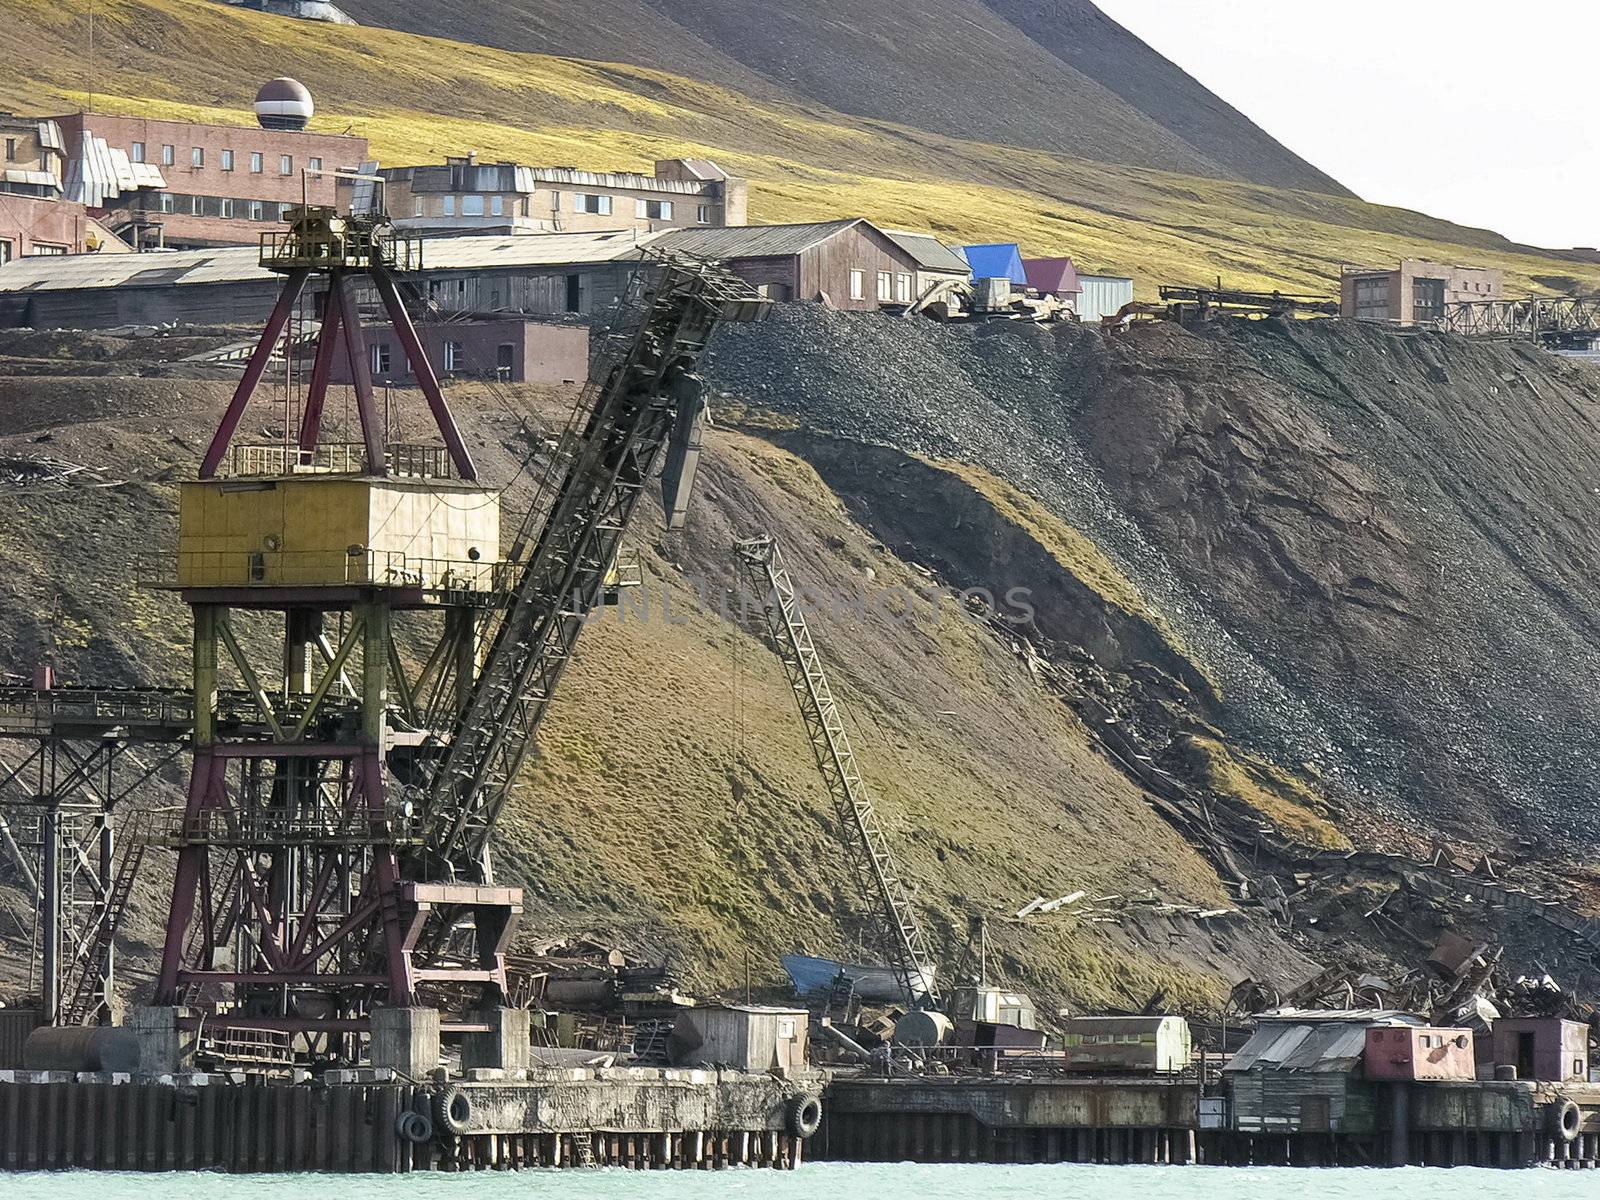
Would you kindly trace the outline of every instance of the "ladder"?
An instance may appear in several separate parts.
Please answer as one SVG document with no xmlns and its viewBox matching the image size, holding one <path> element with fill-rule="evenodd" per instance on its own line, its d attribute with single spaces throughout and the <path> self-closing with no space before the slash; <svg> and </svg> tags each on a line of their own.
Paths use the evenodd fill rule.
<svg viewBox="0 0 1600 1200">
<path fill-rule="evenodd" d="M 132 890 L 148 846 L 147 840 L 140 835 L 144 814 L 135 813 L 126 830 L 125 844 L 118 866 L 94 927 L 86 941 L 86 951 L 75 965 L 79 972 L 58 1020 L 59 1025 L 85 1025 L 108 1004 L 109 966 L 115 937 L 129 902 Z"/>
<path fill-rule="evenodd" d="M 910 892 L 896 865 L 891 847 L 869 790 L 858 769 L 854 752 L 795 589 L 776 541 L 768 535 L 738 542 L 734 557 L 759 590 L 769 635 L 784 665 L 820 771 L 832 801 L 863 891 L 881 915 L 889 964 L 912 1007 L 938 1006 L 932 953 L 918 921 Z"/>
</svg>

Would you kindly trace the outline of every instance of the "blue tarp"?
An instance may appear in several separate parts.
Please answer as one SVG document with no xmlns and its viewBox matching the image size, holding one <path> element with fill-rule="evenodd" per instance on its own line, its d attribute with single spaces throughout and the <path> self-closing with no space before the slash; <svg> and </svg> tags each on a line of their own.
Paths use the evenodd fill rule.
<svg viewBox="0 0 1600 1200">
<path fill-rule="evenodd" d="M 1025 286 L 1027 282 L 1026 274 L 1018 244 L 1013 243 L 975 245 L 963 247 L 961 253 L 971 267 L 974 279 L 989 278 L 1006 278 L 1018 286 Z"/>
</svg>

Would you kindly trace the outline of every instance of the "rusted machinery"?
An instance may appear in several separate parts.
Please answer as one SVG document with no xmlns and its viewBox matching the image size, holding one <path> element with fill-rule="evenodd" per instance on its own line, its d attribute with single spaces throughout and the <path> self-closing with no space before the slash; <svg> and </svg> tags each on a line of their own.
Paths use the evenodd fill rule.
<svg viewBox="0 0 1600 1200">
<path fill-rule="evenodd" d="M 868 788 L 859 771 L 838 703 L 832 692 L 795 587 L 775 539 L 765 535 L 737 543 L 734 556 L 759 595 L 770 641 L 783 663 L 852 863 L 861 899 L 877 916 L 885 953 L 907 1003 L 915 1009 L 936 1009 L 940 1003 L 933 955 Z"/>
<path fill-rule="evenodd" d="M 467 1009 L 505 1001 L 507 949 L 522 895 L 495 878 L 489 850 L 495 823 L 591 609 L 600 603 L 637 503 L 673 437 L 693 438 L 700 407 L 694 367 L 718 321 L 759 317 L 766 307 L 742 282 L 705 263 L 670 258 L 646 261 L 628 316 L 598 340 L 590 384 L 553 453 L 528 465 L 541 480 L 536 500 L 502 554 L 498 494 L 482 485 L 407 313 L 395 275 L 420 263 L 420 246 L 395 238 L 381 216 L 345 217 L 313 207 L 293 211 L 291 230 L 263 242 L 262 265 L 286 275 L 282 295 L 194 481 L 184 485 L 177 585 L 195 613 L 194 761 L 187 805 L 157 821 L 150 839 L 179 853 L 156 1003 L 201 1007 L 211 1033 L 289 1035 L 298 1050 L 349 1058 L 375 1007 L 438 1006 L 449 1030 Z M 297 298 L 312 279 L 323 280 L 327 303 L 298 434 L 289 446 L 230 445 Z M 429 406 L 442 444 L 389 445 L 373 402 L 353 284 L 362 278 L 380 299 Z M 331 445 L 321 436 L 321 415 L 336 355 L 350 365 L 363 441 Z M 694 455 L 676 454 L 668 494 L 681 512 Z M 224 708 L 224 675 L 245 701 Z"/>
</svg>

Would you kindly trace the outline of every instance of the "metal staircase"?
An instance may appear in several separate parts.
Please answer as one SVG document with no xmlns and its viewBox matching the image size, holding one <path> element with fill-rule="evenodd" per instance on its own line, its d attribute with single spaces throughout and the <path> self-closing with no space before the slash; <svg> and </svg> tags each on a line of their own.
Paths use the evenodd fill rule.
<svg viewBox="0 0 1600 1200">
<path fill-rule="evenodd" d="M 901 876 L 869 790 L 858 769 L 855 756 L 792 581 L 774 538 L 767 536 L 738 542 L 734 555 L 761 594 L 769 635 L 786 669 L 817 762 L 864 889 L 882 917 L 886 954 L 905 995 L 913 1006 L 937 1006 L 933 956 L 916 917 L 912 897 Z"/>
<path fill-rule="evenodd" d="M 127 826 L 123 851 L 96 926 L 85 943 L 85 951 L 73 965 L 75 974 L 57 1023 L 63 1025 L 81 1025 L 89 1023 L 107 1007 L 109 999 L 104 993 L 115 938 L 148 847 L 148 840 L 141 836 L 144 813 L 136 812 Z"/>
</svg>

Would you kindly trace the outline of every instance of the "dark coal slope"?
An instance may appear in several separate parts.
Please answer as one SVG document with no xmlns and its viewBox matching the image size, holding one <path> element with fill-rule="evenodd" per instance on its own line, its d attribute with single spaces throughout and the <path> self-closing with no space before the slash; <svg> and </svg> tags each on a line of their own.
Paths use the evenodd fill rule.
<svg viewBox="0 0 1600 1200">
<path fill-rule="evenodd" d="M 1326 772 L 1331 785 L 1444 827 L 1480 821 L 1491 830 L 1594 840 L 1587 829 L 1600 707 L 1591 685 L 1600 664 L 1592 518 L 1600 491 L 1600 376 L 1533 350 L 1433 336 L 1406 337 L 1323 322 L 1286 326 L 1239 324 L 1198 337 L 1159 323 L 1110 340 L 1082 328 L 953 327 L 793 308 L 769 324 L 729 331 L 712 365 L 713 385 L 825 432 L 979 464 L 1035 495 L 1103 546 L 1162 612 L 1221 691 L 1233 733 Z"/>
</svg>

